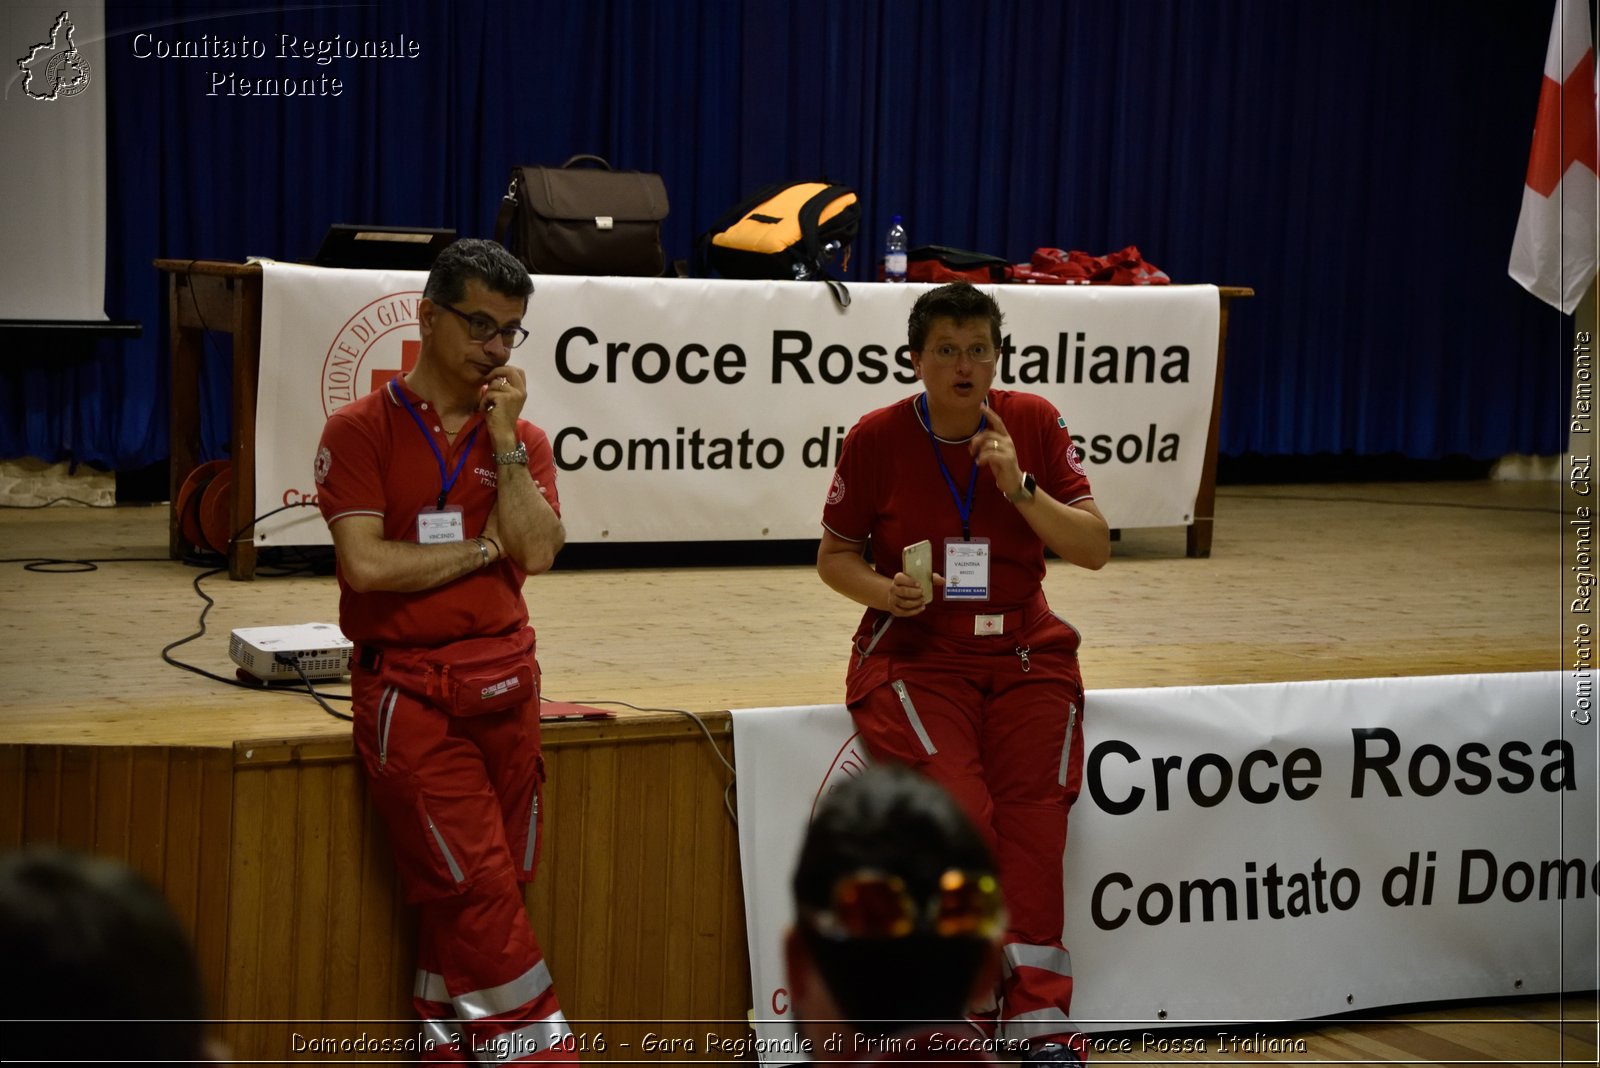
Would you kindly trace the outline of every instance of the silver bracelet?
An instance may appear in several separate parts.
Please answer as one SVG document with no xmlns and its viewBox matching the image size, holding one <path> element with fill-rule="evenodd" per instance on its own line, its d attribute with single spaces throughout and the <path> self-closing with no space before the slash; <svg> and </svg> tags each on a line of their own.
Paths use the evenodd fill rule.
<svg viewBox="0 0 1600 1068">
<path fill-rule="evenodd" d="M 482 538 L 478 537 L 473 539 L 474 542 L 482 555 L 482 560 L 483 566 L 487 566 L 490 562 L 490 553 Z"/>
</svg>

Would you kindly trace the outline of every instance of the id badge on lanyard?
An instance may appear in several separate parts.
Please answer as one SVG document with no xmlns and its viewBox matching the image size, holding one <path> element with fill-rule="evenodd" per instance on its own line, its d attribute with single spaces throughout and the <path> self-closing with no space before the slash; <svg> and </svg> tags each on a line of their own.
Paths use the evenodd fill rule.
<svg viewBox="0 0 1600 1068">
<path fill-rule="evenodd" d="M 944 542 L 946 582 L 943 591 L 945 600 L 986 601 L 990 595 L 990 538 L 946 538 Z"/>
<path fill-rule="evenodd" d="M 441 484 L 435 507 L 421 509 L 417 519 L 417 542 L 425 545 L 461 542 L 465 540 L 464 511 L 461 506 L 446 504 L 447 494 L 459 478 L 482 424 L 474 428 L 461 449 L 461 455 L 454 472 L 449 472 L 445 459 L 433 437 L 403 391 L 395 384 L 394 392 L 400 399 L 434 453 L 439 469 Z"/>
<path fill-rule="evenodd" d="M 945 538 L 944 543 L 944 576 L 943 599 L 956 601 L 987 601 L 990 596 L 990 538 L 971 538 L 970 523 L 979 469 L 975 462 L 964 497 L 959 491 L 933 433 L 925 395 L 919 399 L 925 427 L 937 462 L 956 505 L 964 534 L 959 538 Z M 986 427 L 986 417 L 980 417 L 978 433 Z"/>
<path fill-rule="evenodd" d="M 443 508 L 425 508 L 419 513 L 417 521 L 417 539 L 419 544 L 439 544 L 465 541 L 463 508 L 458 505 L 447 505 Z"/>
</svg>

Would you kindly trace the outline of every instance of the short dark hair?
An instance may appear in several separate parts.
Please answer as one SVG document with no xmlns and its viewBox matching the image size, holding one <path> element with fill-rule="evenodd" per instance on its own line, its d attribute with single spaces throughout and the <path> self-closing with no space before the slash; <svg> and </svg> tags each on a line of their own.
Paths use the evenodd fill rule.
<svg viewBox="0 0 1600 1068">
<path fill-rule="evenodd" d="M 939 318 L 948 318 L 960 323 L 976 319 L 989 321 L 993 343 L 998 350 L 1002 340 L 1003 313 L 994 297 L 964 281 L 948 284 L 921 294 L 913 304 L 908 321 L 908 341 L 912 352 L 921 352 L 934 321 Z"/>
<path fill-rule="evenodd" d="M 69 1030 L 57 1024 L 17 1023 L 7 1026 L 6 1055 L 25 1061 L 74 1060 L 88 1050 L 169 1064 L 197 1060 L 205 1055 L 202 981 L 185 931 L 160 893 L 141 877 L 117 861 L 56 849 L 31 849 L 0 856 L 0 955 L 9 977 L 1 985 L 8 1015 L 19 1021 L 79 1019 Z"/>
<path fill-rule="evenodd" d="M 938 896 L 940 876 L 952 868 L 975 874 L 995 873 L 989 848 L 958 805 L 940 785 L 901 765 L 875 765 L 833 790 L 819 805 L 803 844 L 793 879 L 793 895 L 799 909 L 828 909 L 838 879 L 867 869 L 900 878 L 914 902 L 927 902 Z M 818 933 L 802 922 L 798 927 L 820 975 L 842 1012 L 865 1034 L 889 1034 L 911 1021 L 953 1021 L 961 1018 L 988 945 L 986 938 L 915 934 L 901 938 L 835 940 Z"/>
<path fill-rule="evenodd" d="M 453 304 L 464 299 L 468 282 L 477 279 L 491 291 L 501 295 L 527 300 L 535 288 L 526 267 L 497 242 L 476 238 L 462 238 L 440 251 L 429 273 L 423 295 L 432 301 Z"/>
</svg>

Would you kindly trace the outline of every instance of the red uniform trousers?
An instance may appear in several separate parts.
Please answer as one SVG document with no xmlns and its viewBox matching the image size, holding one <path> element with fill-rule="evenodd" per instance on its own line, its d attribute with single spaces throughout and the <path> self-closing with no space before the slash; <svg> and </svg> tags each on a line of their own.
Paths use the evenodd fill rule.
<svg viewBox="0 0 1600 1068">
<path fill-rule="evenodd" d="M 543 954 L 527 920 L 521 884 L 532 880 L 538 861 L 543 762 L 540 754 L 537 686 L 532 700 L 502 713 L 453 717 L 428 701 L 397 687 L 380 662 L 373 671 L 358 665 L 352 671 L 354 738 L 365 765 L 372 802 L 388 827 L 395 862 L 409 902 L 419 907 L 418 965 L 412 1002 L 434 1047 L 423 1060 L 495 1063 L 533 1059 L 575 1060 L 563 1047 L 571 1034 L 560 1008 Z"/>
<path fill-rule="evenodd" d="M 1045 608 L 1041 596 L 1031 610 L 1007 615 L 1004 634 L 974 637 L 972 614 L 921 623 L 918 617 L 894 621 L 874 642 L 870 634 L 859 635 L 848 678 L 847 699 L 856 725 L 875 759 L 910 765 L 946 787 L 985 836 L 995 857 L 1010 919 L 1004 941 L 997 1035 L 1002 1039 L 1063 1042 L 1083 1053 L 1083 1042 L 1068 1019 L 1073 985 L 1070 957 L 1062 942 L 1064 919 L 1063 860 L 1070 807 L 1080 791 L 1084 754 L 1081 733 L 1083 689 L 1076 653 L 1079 635 Z"/>
</svg>

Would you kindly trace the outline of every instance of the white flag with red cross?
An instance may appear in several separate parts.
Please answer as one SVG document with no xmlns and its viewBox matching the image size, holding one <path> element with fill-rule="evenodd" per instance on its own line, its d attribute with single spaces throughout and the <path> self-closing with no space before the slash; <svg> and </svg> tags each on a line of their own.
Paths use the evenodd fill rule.
<svg viewBox="0 0 1600 1068">
<path fill-rule="evenodd" d="M 1509 275 L 1534 295 L 1571 315 L 1595 274 L 1597 261 L 1597 202 L 1600 198 L 1600 181 L 1597 177 L 1597 125 L 1595 49 L 1591 35 L 1587 0 L 1556 0 L 1522 203 L 1510 261 Z"/>
</svg>

